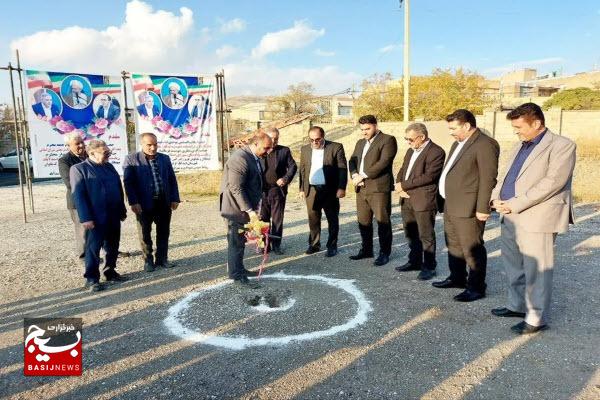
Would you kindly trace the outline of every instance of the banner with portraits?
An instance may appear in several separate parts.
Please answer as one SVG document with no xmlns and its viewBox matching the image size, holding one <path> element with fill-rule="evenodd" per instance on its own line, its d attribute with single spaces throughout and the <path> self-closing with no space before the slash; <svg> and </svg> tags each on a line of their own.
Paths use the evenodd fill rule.
<svg viewBox="0 0 600 400">
<path fill-rule="evenodd" d="M 127 152 L 127 141 L 125 121 L 123 115 L 122 84 L 121 77 L 69 73 L 26 70 L 27 94 L 29 104 L 28 116 L 33 165 L 35 177 L 58 177 L 58 158 L 68 150 L 64 140 L 67 135 L 78 134 L 86 143 L 92 139 L 100 139 L 105 141 L 111 151 L 110 161 L 122 175 L 121 164 Z"/>
<path fill-rule="evenodd" d="M 157 135 L 159 151 L 169 155 L 175 171 L 194 170 L 217 170 L 221 168 L 219 161 L 219 153 L 215 114 L 216 88 L 216 78 L 132 74 L 131 79 L 135 103 L 136 133 L 152 132 Z"/>
</svg>

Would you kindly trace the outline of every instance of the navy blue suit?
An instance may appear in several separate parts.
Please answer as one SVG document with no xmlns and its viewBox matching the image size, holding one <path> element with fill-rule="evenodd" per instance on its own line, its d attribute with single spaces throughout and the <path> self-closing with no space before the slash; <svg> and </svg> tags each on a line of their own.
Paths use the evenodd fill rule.
<svg viewBox="0 0 600 400">
<path fill-rule="evenodd" d="M 148 116 L 145 105 L 143 104 L 140 105 L 136 107 L 140 115 L 143 116 Z M 160 111 L 158 107 L 159 106 L 153 105 L 152 109 L 153 115 L 153 117 L 160 115 Z"/>
<path fill-rule="evenodd" d="M 39 116 L 45 116 L 42 103 L 41 102 L 33 105 L 32 108 L 35 114 Z M 52 117 L 59 115 L 59 107 L 54 104 L 52 104 L 50 108 Z"/>
<path fill-rule="evenodd" d="M 120 115 L 120 108 L 115 106 L 116 105 L 112 104 L 109 107 L 107 117 L 106 119 L 110 122 L 112 122 L 117 119 Z M 96 117 L 100 118 L 104 118 L 105 111 L 103 106 L 100 106 L 97 111 L 96 113 Z"/>
<path fill-rule="evenodd" d="M 110 162 L 101 166 L 88 159 L 70 168 L 70 179 L 73 201 L 81 223 L 94 221 L 94 228 L 86 230 L 85 247 L 85 272 L 84 277 L 90 282 L 98 282 L 100 277 L 99 266 L 100 249 L 104 247 L 106 254 L 106 262 L 103 272 L 105 276 L 109 277 L 115 273 L 120 237 L 120 223 L 126 216 L 123 191 L 118 173 Z"/>
<path fill-rule="evenodd" d="M 130 205 L 140 204 L 142 212 L 136 215 L 140 243 L 146 262 L 165 266 L 168 259 L 168 241 L 170 232 L 171 208 L 171 203 L 179 203 L 180 199 L 177 181 L 169 156 L 158 152 L 153 162 L 157 165 L 160 181 L 160 191 L 156 192 L 152 167 L 145 154 L 141 151 L 127 156 L 123 163 L 125 191 Z M 153 222 L 156 226 L 156 253 L 154 259 L 151 234 Z"/>
</svg>

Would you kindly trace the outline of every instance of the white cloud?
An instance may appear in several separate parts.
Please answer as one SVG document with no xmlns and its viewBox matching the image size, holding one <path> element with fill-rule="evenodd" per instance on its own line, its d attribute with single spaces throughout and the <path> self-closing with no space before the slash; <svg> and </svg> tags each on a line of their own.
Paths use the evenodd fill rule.
<svg viewBox="0 0 600 400">
<path fill-rule="evenodd" d="M 304 21 L 295 21 L 293 27 L 281 31 L 266 33 L 261 39 L 259 45 L 252 50 L 253 57 L 259 58 L 271 53 L 278 52 L 287 49 L 303 48 L 311 43 L 319 37 L 324 35 L 325 29 L 316 30 L 311 27 Z"/>
<path fill-rule="evenodd" d="M 390 44 L 379 49 L 378 52 L 383 54 L 391 52 L 401 47 L 401 45 L 395 44 Z"/>
<path fill-rule="evenodd" d="M 215 53 L 218 58 L 221 59 L 229 58 L 235 54 L 239 51 L 239 49 L 233 46 L 229 45 L 224 45 L 217 49 Z"/>
<path fill-rule="evenodd" d="M 246 23 L 247 22 L 242 19 L 238 18 L 234 18 L 234 19 L 227 21 L 222 21 L 221 24 L 220 31 L 223 33 L 232 33 L 241 32 L 245 30 L 247 25 Z"/>
<path fill-rule="evenodd" d="M 333 51 L 327 51 L 319 49 L 316 49 L 314 53 L 316 55 L 322 57 L 331 57 L 335 56 L 336 53 Z"/>
<path fill-rule="evenodd" d="M 502 74 L 524 68 L 543 67 L 541 66 L 554 65 L 564 63 L 564 58 L 560 57 L 550 57 L 546 58 L 538 59 L 522 61 L 517 61 L 501 66 L 490 68 L 483 71 L 486 75 L 498 74 Z"/>
<path fill-rule="evenodd" d="M 284 92 L 290 84 L 306 81 L 313 84 L 319 93 L 326 94 L 337 92 L 361 80 L 362 76 L 333 65 L 320 68 L 305 67 L 287 68 L 269 63 L 262 59 L 249 56 L 234 62 L 223 62 L 244 53 L 241 48 L 223 42 L 216 51 L 208 51 L 204 46 L 211 38 L 212 31 L 198 26 L 195 30 L 192 10 L 181 7 L 177 13 L 156 9 L 139 0 L 133 0 L 127 4 L 123 21 L 117 26 L 94 29 L 78 26 L 70 26 L 50 31 L 42 31 L 16 39 L 11 44 L 11 49 L 20 49 L 21 59 L 28 68 L 34 69 L 80 73 L 98 73 L 118 75 L 121 71 L 173 74 L 212 74 L 224 68 L 228 94 L 233 95 L 242 93 L 260 95 L 266 95 Z M 324 34 L 324 30 L 313 29 L 300 20 L 292 28 L 264 35 L 255 50 L 256 54 L 264 55 L 285 49 L 303 47 Z"/>
<path fill-rule="evenodd" d="M 187 7 L 179 8 L 180 15 L 161 10 L 154 11 L 150 5 L 138 0 L 134 0 L 127 3 L 124 22 L 119 26 L 110 26 L 102 30 L 98 30 L 76 26 L 71 26 L 60 30 L 42 31 L 14 40 L 11 44 L 12 49 L 19 49 L 23 59 L 31 66 L 42 66 L 49 69 L 58 68 L 73 71 L 85 71 L 102 72 L 121 71 L 122 68 L 147 70 L 184 61 L 183 50 L 187 44 L 184 39 L 189 36 L 193 26 L 193 12 Z"/>
<path fill-rule="evenodd" d="M 308 68 L 304 67 L 292 68 L 281 68 L 274 65 L 254 60 L 247 60 L 240 63 L 226 65 L 224 68 L 226 81 L 228 85 L 227 93 L 260 94 L 273 94 L 285 92 L 289 85 L 298 83 L 303 81 L 313 84 L 318 94 L 332 94 L 349 87 L 353 84 L 360 81 L 363 77 L 356 73 L 341 70 L 338 66 L 331 65 L 320 68 Z"/>
</svg>

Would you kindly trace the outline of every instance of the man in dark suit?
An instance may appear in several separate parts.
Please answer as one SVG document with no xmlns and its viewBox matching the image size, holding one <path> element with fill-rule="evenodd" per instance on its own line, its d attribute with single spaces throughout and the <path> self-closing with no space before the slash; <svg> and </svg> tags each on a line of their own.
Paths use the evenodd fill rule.
<svg viewBox="0 0 600 400">
<path fill-rule="evenodd" d="M 144 92 L 140 97 L 141 104 L 136 107 L 140 116 L 147 117 L 151 119 L 159 115 L 160 115 L 160 110 L 158 106 L 154 104 L 154 97 L 147 92 Z"/>
<path fill-rule="evenodd" d="M 113 165 L 108 162 L 111 153 L 103 140 L 91 140 L 88 145 L 87 152 L 89 156 L 85 161 L 75 165 L 70 170 L 70 181 L 72 189 L 73 199 L 80 221 L 86 230 L 85 251 L 85 287 L 94 292 L 102 290 L 99 267 L 100 261 L 100 249 L 104 248 L 106 252 L 106 260 L 103 273 L 107 281 L 123 281 L 127 279 L 115 271 L 120 238 L 120 224 L 126 217 L 126 210 L 124 202 L 124 195 L 119 176 Z"/>
<path fill-rule="evenodd" d="M 71 167 L 84 161 L 87 157 L 84 141 L 79 134 L 75 133 L 65 134 L 65 142 L 70 150 L 59 158 L 58 163 L 59 173 L 66 187 L 66 203 L 74 226 L 75 236 L 75 247 L 76 255 L 79 259 L 83 260 L 85 256 L 85 230 L 80 222 L 79 217 L 76 210 L 71 191 L 70 172 Z"/>
<path fill-rule="evenodd" d="M 142 151 L 126 156 L 123 165 L 125 190 L 131 209 L 136 215 L 139 240 L 145 260 L 144 269 L 148 272 L 154 271 L 156 267 L 168 268 L 174 266 L 168 262 L 168 244 L 172 211 L 177 209 L 180 202 L 177 180 L 169 156 L 158 152 L 157 137 L 152 133 L 143 133 L 140 138 Z M 153 222 L 156 227 L 156 253 L 153 257 L 152 228 Z"/>
<path fill-rule="evenodd" d="M 271 138 L 263 132 L 259 132 L 252 139 L 250 144 L 238 150 L 231 155 L 223 170 L 220 193 L 220 213 L 227 220 L 228 230 L 228 276 L 237 284 L 253 288 L 259 287 L 249 282 L 248 276 L 256 273 L 245 269 L 243 261 L 246 239 L 244 234 L 240 232 L 244 225 L 252 220 L 257 220 L 262 196 L 262 169 L 260 160 L 272 149 L 273 143 Z"/>
<path fill-rule="evenodd" d="M 310 232 L 308 240 L 309 244 L 305 254 L 312 254 L 320 251 L 321 221 L 322 213 L 324 210 L 328 223 L 328 236 L 326 257 L 334 257 L 337 253 L 337 249 L 339 229 L 339 214 L 340 206 L 339 199 L 345 197 L 347 181 L 347 165 L 344 150 L 342 144 L 325 140 L 325 132 L 320 126 L 313 126 L 308 132 L 310 143 L 301 147 L 301 156 L 299 172 L 299 187 L 300 197 L 305 199 L 307 208 Z"/>
<path fill-rule="evenodd" d="M 39 117 L 44 117 L 51 118 L 59 115 L 59 109 L 57 105 L 53 104 L 53 100 L 51 95 L 45 91 L 40 94 L 40 101 L 32 106 L 34 113 Z"/>
<path fill-rule="evenodd" d="M 377 266 L 382 266 L 388 263 L 391 252 L 392 241 L 391 214 L 391 191 L 394 190 L 393 161 L 397 152 L 397 142 L 395 137 L 385 134 L 378 129 L 376 117 L 372 115 L 360 116 L 359 123 L 363 138 L 358 141 L 349 162 L 349 168 L 356 193 L 357 214 L 362 243 L 360 251 L 355 255 L 349 257 L 353 260 L 357 260 L 373 257 L 373 216 L 377 220 L 380 249 L 379 254 L 373 264 Z"/>
<path fill-rule="evenodd" d="M 426 126 L 421 123 L 412 123 L 405 129 L 405 138 L 409 147 L 405 155 L 403 163 L 396 179 L 396 190 L 400 195 L 401 212 L 404 230 L 410 250 L 407 263 L 395 269 L 400 272 L 414 270 L 421 270 L 417 279 L 428 280 L 435 276 L 436 263 L 436 249 L 435 218 L 437 211 L 437 203 L 436 199 L 439 178 L 441 174 L 445 157 L 445 153 L 443 149 L 429 139 Z"/>
<path fill-rule="evenodd" d="M 486 286 L 485 281 L 487 262 L 487 254 L 483 238 L 485 224 L 490 215 L 490 197 L 496 182 L 498 168 L 499 146 L 496 140 L 486 135 L 477 128 L 474 115 L 469 110 L 459 109 L 446 117 L 450 133 L 456 139 L 451 148 L 439 181 L 439 193 L 444 203 L 444 225 L 450 274 L 444 281 L 434 282 L 433 286 L 440 288 L 467 288 L 453 298 L 457 301 L 466 302 L 474 301 L 485 297 Z M 467 276 L 466 266 L 469 270 Z"/>
<path fill-rule="evenodd" d="M 99 95 L 99 99 L 100 105 L 97 110 L 96 115 L 97 118 L 101 118 L 105 119 L 109 121 L 109 125 L 113 122 L 119 117 L 120 113 L 120 108 L 115 105 L 112 101 L 111 97 L 108 94 L 104 93 Z"/>
<path fill-rule="evenodd" d="M 191 102 L 193 106 L 191 111 L 190 118 L 199 118 L 201 124 L 210 117 L 212 110 L 212 106 L 208 97 L 205 97 L 201 95 L 196 95 L 192 97 Z"/>
<path fill-rule="evenodd" d="M 283 252 L 280 247 L 282 238 L 284 212 L 289 183 L 291 182 L 296 172 L 297 168 L 296 164 L 291 154 L 289 147 L 278 145 L 279 133 L 277 128 L 271 127 L 265 129 L 265 133 L 273 140 L 273 150 L 262 160 L 263 174 L 263 191 L 261 207 L 261 220 L 266 221 L 271 223 L 270 232 L 274 237 L 270 239 L 271 249 L 275 254 L 281 255 Z"/>
</svg>

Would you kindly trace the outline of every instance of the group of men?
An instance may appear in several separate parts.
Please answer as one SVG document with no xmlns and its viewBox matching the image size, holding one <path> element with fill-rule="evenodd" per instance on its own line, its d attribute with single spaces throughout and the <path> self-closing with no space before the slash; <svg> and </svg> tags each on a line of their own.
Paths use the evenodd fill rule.
<svg viewBox="0 0 600 400">
<path fill-rule="evenodd" d="M 124 199 L 126 195 L 132 212 L 136 215 L 138 233 L 146 271 L 151 272 L 158 267 L 169 268 L 174 265 L 168 261 L 168 245 L 171 215 L 180 202 L 178 187 L 174 171 L 169 156 L 157 152 L 157 137 L 151 133 L 143 133 L 140 138 L 142 150 L 127 156 L 123 163 L 123 176 L 124 190 L 118 173 L 109 160 L 111 153 L 105 142 L 101 140 L 91 140 L 86 147 L 81 137 L 76 134 L 67 135 L 65 140 L 70 150 L 59 159 L 59 173 L 67 188 L 67 207 L 70 212 L 75 231 L 76 256 L 83 261 L 85 268 L 85 287 L 95 292 L 105 289 L 100 280 L 101 248 L 106 253 L 102 272 L 107 282 L 119 282 L 127 279 L 116 271 L 116 264 L 119 253 L 121 223 L 127 215 Z M 153 223 L 156 228 L 156 244 L 154 253 L 151 233 Z"/>
<path fill-rule="evenodd" d="M 443 213 L 444 231 L 450 274 L 445 280 L 433 282 L 433 286 L 440 289 L 459 288 L 464 290 L 453 298 L 460 302 L 473 302 L 486 296 L 487 251 L 483 239 L 486 223 L 494 209 L 500 214 L 501 234 L 501 252 L 508 280 L 509 294 L 506 306 L 493 309 L 492 314 L 501 317 L 516 317 L 524 319 L 510 329 L 519 334 L 536 332 L 547 327 L 554 261 L 553 245 L 557 234 L 565 232 L 573 221 L 571 183 L 575 162 L 575 144 L 569 139 L 556 135 L 546 128 L 542 108 L 532 103 L 525 103 L 507 115 L 520 141 L 513 150 L 506 170 L 498 174 L 500 147 L 497 141 L 477 128 L 475 116 L 469 110 L 459 109 L 446 117 L 449 132 L 455 140 L 447 156 L 442 148 L 431 140 L 424 124 L 415 122 L 407 127 L 404 138 L 408 146 L 399 173 L 394 177 L 393 164 L 397 151 L 396 138 L 380 131 L 375 116 L 367 114 L 358 120 L 363 138 L 358 141 L 348 163 L 342 144 L 326 140 L 324 130 L 317 126 L 310 127 L 308 134 L 309 143 L 300 149 L 299 191 L 306 204 L 310 231 L 306 255 L 321 251 L 321 220 L 323 210 L 329 224 L 325 257 L 335 257 L 338 251 L 340 197 L 345 197 L 349 174 L 356 196 L 357 217 L 361 239 L 361 248 L 350 260 L 374 259 L 374 266 L 385 266 L 390 260 L 393 236 L 391 223 L 392 191 L 399 193 L 404 233 L 409 247 L 408 261 L 394 269 L 400 272 L 419 270 L 418 280 L 430 280 L 436 275 L 436 213 Z M 281 240 L 287 188 L 296 172 L 296 165 L 288 147 L 278 145 L 279 132 L 274 128 L 255 134 L 249 145 L 232 154 L 223 171 L 220 198 L 220 210 L 228 225 L 228 276 L 241 286 L 257 287 L 248 277 L 256 273 L 244 268 L 243 258 L 246 239 L 243 233 L 243 225 L 254 219 L 271 220 L 271 252 L 282 254 Z M 373 245 L 373 218 L 377 221 L 379 252 L 376 258 Z"/>
</svg>

